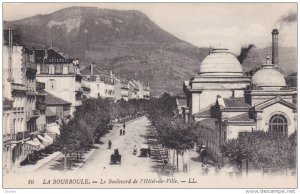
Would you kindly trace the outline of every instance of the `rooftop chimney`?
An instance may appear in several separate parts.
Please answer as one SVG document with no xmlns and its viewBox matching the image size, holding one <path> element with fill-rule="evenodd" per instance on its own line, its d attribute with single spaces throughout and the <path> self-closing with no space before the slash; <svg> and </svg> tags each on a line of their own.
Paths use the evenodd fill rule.
<svg viewBox="0 0 300 194">
<path fill-rule="evenodd" d="M 93 75 L 94 65 L 94 63 L 91 63 L 91 75 Z"/>
<path fill-rule="evenodd" d="M 277 29 L 273 29 L 272 34 L 272 65 L 273 63 L 276 67 L 279 63 L 278 50 L 278 37 L 279 31 Z"/>
</svg>

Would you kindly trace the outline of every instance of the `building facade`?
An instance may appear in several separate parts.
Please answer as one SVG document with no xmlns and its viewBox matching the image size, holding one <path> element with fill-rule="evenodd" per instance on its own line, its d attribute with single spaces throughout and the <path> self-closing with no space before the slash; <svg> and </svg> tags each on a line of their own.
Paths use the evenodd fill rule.
<svg viewBox="0 0 300 194">
<path fill-rule="evenodd" d="M 38 81 L 45 83 L 45 90 L 50 93 L 62 99 L 71 103 L 71 115 L 73 114 L 77 106 L 81 105 L 83 91 L 81 83 L 82 77 L 79 66 L 78 60 L 74 60 L 74 61 L 66 56 L 61 52 L 57 51 L 53 48 L 48 49 L 34 49 L 35 61 L 37 65 L 37 74 L 36 76 Z"/>
<path fill-rule="evenodd" d="M 22 46 L 14 43 L 13 38 L 13 32 L 10 28 L 8 31 L 8 37 L 5 37 L 4 41 L 3 50 L 3 95 L 4 99 L 3 106 L 4 104 L 3 119 L 3 139 L 7 141 L 5 141 L 5 146 L 3 147 L 4 155 L 8 157 L 3 164 L 4 172 L 8 172 L 19 166 L 22 161 L 27 157 L 27 152 L 26 147 L 24 143 L 29 139 L 29 131 L 27 130 L 26 119 L 26 103 L 27 99 L 26 94 L 27 90 L 26 85 L 27 76 L 26 78 L 26 68 L 24 60 L 24 56 L 25 48 Z"/>
<path fill-rule="evenodd" d="M 244 76 L 242 72 L 242 67 L 235 57 L 229 53 L 224 49 L 216 48 L 201 62 L 199 76 L 185 82 L 183 88 L 187 98 L 187 106 L 183 108 L 183 115 L 186 120 L 195 120 L 200 130 L 205 131 L 205 136 L 199 139 L 199 142 L 206 145 L 209 153 L 217 160 L 221 160 L 220 146 L 229 140 L 234 139 L 243 134 L 254 130 L 273 131 L 285 135 L 289 135 L 293 133 L 297 130 L 297 107 L 295 103 L 295 94 L 298 92 L 294 89 L 287 87 L 284 76 L 277 70 L 276 66 L 272 63 L 268 54 L 267 55 L 266 63 L 262 64 L 253 75 L 252 77 Z M 273 45 L 271 50 L 276 51 L 273 55 L 273 61 L 277 64 L 278 60 L 278 35 L 277 30 L 273 30 L 272 35 Z"/>
</svg>

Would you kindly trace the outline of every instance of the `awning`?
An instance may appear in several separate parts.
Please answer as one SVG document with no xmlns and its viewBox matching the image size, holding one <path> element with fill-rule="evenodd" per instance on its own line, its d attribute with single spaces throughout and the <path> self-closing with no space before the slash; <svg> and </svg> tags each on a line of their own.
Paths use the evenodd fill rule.
<svg viewBox="0 0 300 194">
<path fill-rule="evenodd" d="M 31 140 L 27 141 L 25 143 L 26 146 L 25 149 L 28 149 L 28 151 L 36 151 L 40 149 L 40 144 Z"/>
<path fill-rule="evenodd" d="M 46 147 L 52 144 L 53 143 L 42 136 L 40 135 L 36 136 L 41 140 L 42 140 L 42 144 Z"/>
<path fill-rule="evenodd" d="M 60 132 L 59 125 L 55 124 L 49 124 L 51 125 L 47 125 L 47 131 L 51 133 L 53 133 L 59 135 L 60 135 Z"/>
<path fill-rule="evenodd" d="M 45 147 L 37 138 L 34 138 L 33 141 L 38 144 L 39 144 L 40 147 L 39 147 L 38 151 L 46 148 Z"/>
<path fill-rule="evenodd" d="M 51 142 L 52 145 L 53 142 L 53 137 L 52 139 L 49 135 L 48 137 L 48 134 L 45 134 L 44 137 L 46 139 L 50 142 Z"/>
</svg>

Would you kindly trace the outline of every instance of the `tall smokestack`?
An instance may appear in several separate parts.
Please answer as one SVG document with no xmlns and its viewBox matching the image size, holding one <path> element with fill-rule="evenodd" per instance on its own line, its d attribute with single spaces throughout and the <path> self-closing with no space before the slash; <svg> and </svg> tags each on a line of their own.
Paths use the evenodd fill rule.
<svg viewBox="0 0 300 194">
<path fill-rule="evenodd" d="M 277 65 L 279 64 L 278 49 L 278 37 L 279 31 L 277 29 L 273 29 L 272 34 L 272 64 Z"/>
</svg>

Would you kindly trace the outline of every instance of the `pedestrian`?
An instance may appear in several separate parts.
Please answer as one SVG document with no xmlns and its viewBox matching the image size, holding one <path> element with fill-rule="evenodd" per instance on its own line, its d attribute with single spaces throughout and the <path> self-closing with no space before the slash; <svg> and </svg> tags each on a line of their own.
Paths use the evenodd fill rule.
<svg viewBox="0 0 300 194">
<path fill-rule="evenodd" d="M 108 148 L 111 149 L 112 143 L 109 139 L 108 144 Z"/>
<path fill-rule="evenodd" d="M 137 153 L 137 146 L 135 145 L 134 147 L 133 154 L 136 155 Z"/>
<path fill-rule="evenodd" d="M 120 137 L 122 134 L 122 129 L 120 129 Z"/>
<path fill-rule="evenodd" d="M 149 145 L 148 147 L 148 150 L 147 150 L 149 158 L 151 155 L 151 149 Z"/>
<path fill-rule="evenodd" d="M 125 130 L 126 126 L 125 122 L 124 121 L 123 127 Z"/>
<path fill-rule="evenodd" d="M 200 154 L 200 160 L 202 163 L 202 167 L 204 163 L 206 163 L 207 158 L 207 154 L 206 145 L 204 145 L 201 147 Z"/>
<path fill-rule="evenodd" d="M 125 135 L 125 130 L 123 130 L 123 135 Z"/>
<path fill-rule="evenodd" d="M 203 145 L 201 150 L 200 153 L 200 157 L 202 164 L 202 166 L 207 163 L 207 158 L 208 154 L 206 148 L 206 147 L 207 146 Z"/>
</svg>

